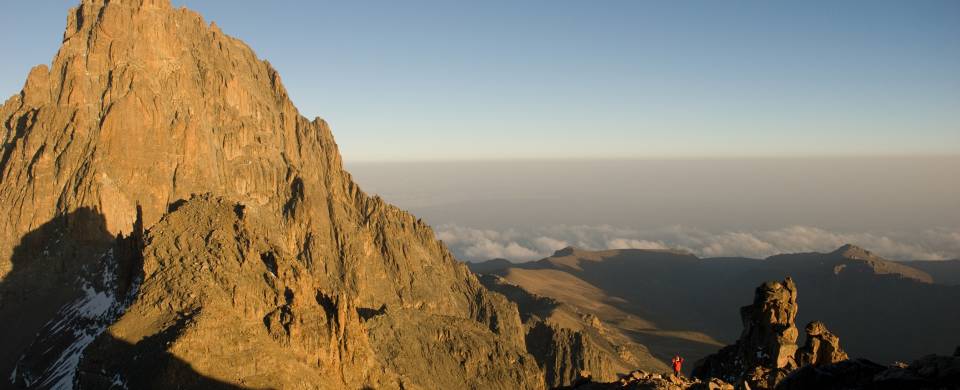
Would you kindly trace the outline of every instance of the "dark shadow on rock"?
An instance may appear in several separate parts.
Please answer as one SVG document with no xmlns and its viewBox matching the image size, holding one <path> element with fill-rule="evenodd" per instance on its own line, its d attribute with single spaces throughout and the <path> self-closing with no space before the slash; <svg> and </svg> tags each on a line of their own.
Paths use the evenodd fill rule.
<svg viewBox="0 0 960 390">
<path fill-rule="evenodd" d="M 12 139 L 7 142 L 3 145 L 2 153 L 0 153 L 0 171 L 3 171 L 8 163 L 15 147 L 26 134 L 32 128 L 39 110 L 35 108 L 30 110 L 19 118 L 14 126 L 15 128 Z"/>
<path fill-rule="evenodd" d="M 169 204 L 167 208 L 167 212 L 170 213 L 174 212 L 187 203 L 187 199 L 179 199 Z"/>
<path fill-rule="evenodd" d="M 71 213 L 59 216 L 24 235 L 14 250 L 11 259 L 12 269 L 0 282 L 0 334 L 4 338 L 0 345 L 0 382 L 7 383 L 18 360 L 33 344 L 37 334 L 47 323 L 56 317 L 61 307 L 76 300 L 83 294 L 81 276 L 93 268 L 95 264 L 115 243 L 115 238 L 107 231 L 104 217 L 96 209 L 82 208 Z M 27 356 L 28 364 L 31 356 L 40 354 L 36 352 Z M 38 361 L 33 363 L 44 364 Z"/>
<path fill-rule="evenodd" d="M 78 367 L 75 389 L 101 389 L 118 388 L 141 389 L 197 389 L 230 390 L 247 388 L 204 376 L 196 372 L 190 364 L 176 357 L 167 350 L 167 346 L 175 341 L 198 313 L 180 313 L 177 321 L 158 333 L 144 338 L 134 344 L 116 338 L 108 333 L 102 334 L 86 352 Z M 124 387 L 118 387 L 117 383 L 122 383 Z"/>
<path fill-rule="evenodd" d="M 125 301 L 134 297 L 137 279 L 142 279 L 143 228 L 138 206 L 138 218 L 129 237 L 114 236 L 107 230 L 105 216 L 94 208 L 80 208 L 70 213 L 57 216 L 21 237 L 11 256 L 12 270 L 0 280 L 0 389 L 50 388 L 57 379 L 66 377 L 46 375 L 49 382 L 39 383 L 52 365 L 62 362 L 65 348 L 88 344 L 76 340 L 91 329 L 100 329 L 109 324 L 100 323 L 115 313 L 108 310 L 106 315 L 90 319 L 76 313 L 89 309 L 76 307 L 78 302 L 89 302 L 91 292 Z M 170 334 L 164 333 L 149 337 L 134 345 L 115 342 L 118 352 L 137 351 L 142 347 L 154 352 L 156 362 L 147 362 L 148 356 L 119 353 L 108 357 L 107 362 L 117 365 L 126 365 L 133 359 L 142 361 L 149 371 L 158 366 L 178 374 L 170 379 L 178 382 L 157 383 L 145 387 L 137 386 L 129 388 L 239 389 L 243 388 L 206 378 L 192 370 L 188 364 L 161 350 Z M 107 382 L 104 386 L 94 385 L 83 388 L 112 388 Z M 75 327 L 83 328 L 83 332 L 74 332 Z M 100 337 L 111 338 L 105 331 Z M 122 301 L 117 307 L 122 311 Z"/>
<path fill-rule="evenodd" d="M 520 287 L 506 283 L 502 283 L 499 276 L 492 274 L 478 275 L 478 280 L 489 290 L 502 294 L 517 305 L 519 313 L 523 322 L 527 322 L 532 318 L 547 318 L 556 309 L 560 306 L 560 302 L 552 298 L 536 295 L 529 292 Z"/>
<path fill-rule="evenodd" d="M 377 309 L 359 307 L 356 309 L 358 314 L 360 318 L 366 321 L 372 318 L 385 313 L 386 311 L 386 305 L 384 304 Z"/>
</svg>

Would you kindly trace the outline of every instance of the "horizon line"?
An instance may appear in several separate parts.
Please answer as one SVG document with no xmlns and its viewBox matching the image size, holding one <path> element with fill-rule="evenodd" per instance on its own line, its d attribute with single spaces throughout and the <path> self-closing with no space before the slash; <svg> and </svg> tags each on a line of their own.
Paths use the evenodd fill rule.
<svg viewBox="0 0 960 390">
<path fill-rule="evenodd" d="M 716 155 L 694 156 L 617 156 L 609 157 L 595 156 L 551 157 L 477 157 L 455 158 L 410 158 L 358 159 L 342 158 L 344 164 L 414 163 L 431 163 L 508 162 L 542 162 L 561 161 L 565 162 L 580 161 L 586 162 L 591 161 L 722 161 L 753 160 L 806 160 L 815 159 L 848 160 L 891 159 L 960 159 L 960 154 L 934 153 L 936 154 L 859 154 L 851 155 L 831 154 L 791 155 L 752 155 L 734 156 Z"/>
</svg>

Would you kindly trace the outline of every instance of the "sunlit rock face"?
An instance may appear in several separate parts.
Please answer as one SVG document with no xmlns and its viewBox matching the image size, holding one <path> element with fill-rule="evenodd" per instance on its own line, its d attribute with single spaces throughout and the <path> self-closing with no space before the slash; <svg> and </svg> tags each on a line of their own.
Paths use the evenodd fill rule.
<svg viewBox="0 0 960 390">
<path fill-rule="evenodd" d="M 526 350 L 516 307 L 484 289 L 417 218 L 361 191 L 344 170 L 331 131 L 323 120 L 300 117 L 275 71 L 242 42 L 228 36 L 190 10 L 173 8 L 167 0 L 87 0 L 69 13 L 62 45 L 51 65 L 33 68 L 22 90 L 1 107 L 3 149 L 0 158 L 0 328 L 0 367 L 4 378 L 23 387 L 68 380 L 81 387 L 98 388 L 106 383 L 145 387 L 430 388 L 463 382 L 481 388 L 543 388 L 542 375 Z M 434 351 L 419 348 L 429 340 Z"/>
</svg>

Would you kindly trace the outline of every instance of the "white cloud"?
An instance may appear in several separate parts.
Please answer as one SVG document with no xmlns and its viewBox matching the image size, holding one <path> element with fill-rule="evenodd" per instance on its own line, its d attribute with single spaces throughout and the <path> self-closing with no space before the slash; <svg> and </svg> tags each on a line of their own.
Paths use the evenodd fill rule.
<svg viewBox="0 0 960 390">
<path fill-rule="evenodd" d="M 762 257 L 777 253 L 777 249 L 774 245 L 759 238 L 753 234 L 742 232 L 726 232 L 708 238 L 705 246 L 694 251 L 708 257 L 731 256 Z"/>
<path fill-rule="evenodd" d="M 549 237 L 541 236 L 536 238 L 532 240 L 533 245 L 539 253 L 551 253 L 557 250 L 570 246 L 570 244 L 566 241 L 556 239 Z"/>
<path fill-rule="evenodd" d="M 467 258 L 474 259 L 483 259 L 504 258 L 512 260 L 532 260 L 539 257 L 538 253 L 515 242 L 502 243 L 493 241 L 488 239 L 481 239 L 467 245 L 463 249 L 463 253 Z"/>
<path fill-rule="evenodd" d="M 515 229 L 498 230 L 478 229 L 450 224 L 437 226 L 437 236 L 447 244 L 459 259 L 480 261 L 498 257 L 518 261 L 528 261 L 545 257 L 566 246 L 573 246 L 590 250 L 615 249 L 660 249 L 675 248 L 689 251 L 703 257 L 737 256 L 763 258 L 774 254 L 833 250 L 846 243 L 858 245 L 890 259 L 905 260 L 919 259 L 940 260 L 960 257 L 960 230 L 940 228 L 911 233 L 835 232 L 808 226 L 791 226 L 774 230 L 712 232 L 680 226 L 673 226 L 657 229 L 641 230 L 605 225 L 555 225 L 523 230 Z"/>
<path fill-rule="evenodd" d="M 606 246 L 607 249 L 668 249 L 670 248 L 660 241 L 654 241 L 620 238 L 615 238 L 607 241 Z"/>
</svg>

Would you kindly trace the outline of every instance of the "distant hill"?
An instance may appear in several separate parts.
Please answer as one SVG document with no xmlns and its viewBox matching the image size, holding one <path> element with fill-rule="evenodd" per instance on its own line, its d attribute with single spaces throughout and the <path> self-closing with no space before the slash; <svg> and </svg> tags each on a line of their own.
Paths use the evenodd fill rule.
<svg viewBox="0 0 960 390">
<path fill-rule="evenodd" d="M 912 359 L 930 353 L 950 354 L 960 341 L 960 287 L 944 281 L 956 281 L 942 269 L 954 269 L 949 265 L 888 261 L 860 247 L 846 245 L 830 253 L 803 253 L 778 255 L 763 259 L 735 258 L 700 258 L 685 252 L 635 249 L 596 251 L 565 248 L 542 260 L 522 264 L 492 263 L 471 264 L 472 269 L 495 274 L 512 283 L 541 295 L 552 297 L 598 316 L 648 347 L 653 355 L 665 360 L 676 353 L 684 353 L 692 361 L 716 350 L 716 342 L 728 343 L 736 339 L 742 326 L 736 309 L 746 304 L 754 286 L 767 280 L 778 280 L 791 275 L 801 291 L 798 324 L 818 319 L 830 324 L 833 331 L 843 338 L 850 354 L 884 362 Z M 596 294 L 582 294 L 587 289 L 597 290 Z"/>
</svg>

